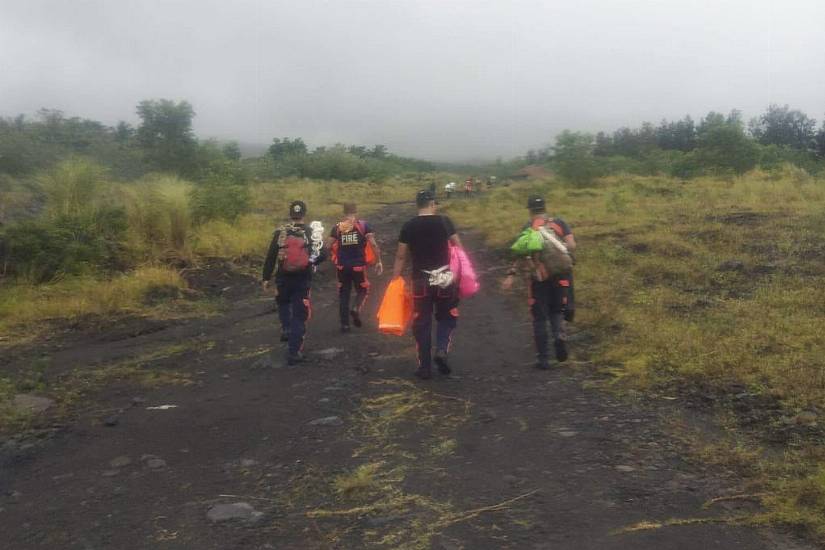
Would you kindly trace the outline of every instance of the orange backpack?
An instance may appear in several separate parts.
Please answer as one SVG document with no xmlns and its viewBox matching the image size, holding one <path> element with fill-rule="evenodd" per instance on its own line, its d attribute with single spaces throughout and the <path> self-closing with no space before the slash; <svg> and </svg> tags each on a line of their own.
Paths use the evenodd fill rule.
<svg viewBox="0 0 825 550">
<path fill-rule="evenodd" d="M 377 261 L 377 256 L 370 242 L 366 237 L 365 228 L 365 222 L 362 220 L 356 220 L 354 226 L 357 231 L 365 241 L 365 260 L 367 265 L 374 265 Z M 331 245 L 331 257 L 334 264 L 339 265 L 338 260 L 339 242 L 341 233 L 340 224 L 337 224 L 339 238 Z"/>
</svg>

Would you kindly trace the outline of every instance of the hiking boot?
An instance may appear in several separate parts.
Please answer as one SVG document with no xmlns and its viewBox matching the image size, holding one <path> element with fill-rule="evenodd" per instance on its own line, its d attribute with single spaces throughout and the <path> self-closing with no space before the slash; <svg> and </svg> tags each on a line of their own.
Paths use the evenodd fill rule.
<svg viewBox="0 0 825 550">
<path fill-rule="evenodd" d="M 360 317 L 360 312 L 354 309 L 350 311 L 350 314 L 352 318 L 353 325 L 358 328 L 362 327 L 362 321 Z"/>
<path fill-rule="evenodd" d="M 280 340 L 282 342 L 288 342 L 289 340 L 290 332 L 285 330 L 281 331 Z"/>
<path fill-rule="evenodd" d="M 550 364 L 547 358 L 537 358 L 537 359 L 535 367 L 540 370 L 549 370 L 550 368 Z"/>
<path fill-rule="evenodd" d="M 575 309 L 571 308 L 567 308 L 564 312 L 564 320 L 571 323 L 574 321 L 575 315 Z"/>
<path fill-rule="evenodd" d="M 554 344 L 555 348 L 555 354 L 556 358 L 559 362 L 563 362 L 567 360 L 568 356 L 568 352 L 565 340 L 557 339 Z"/>
<path fill-rule="evenodd" d="M 348 325 L 342 325 L 340 331 L 341 329 L 341 333 L 347 333 L 351 332 L 351 327 Z"/>
<path fill-rule="evenodd" d="M 434 360 L 437 366 L 440 373 L 444 375 L 448 375 L 452 372 L 447 359 L 447 352 L 443 351 L 437 351 L 435 355 Z"/>
<path fill-rule="evenodd" d="M 422 380 L 428 380 L 432 378 L 432 372 L 430 368 L 419 368 L 414 373 L 416 377 Z"/>
<path fill-rule="evenodd" d="M 294 354 L 290 353 L 287 357 L 287 366 L 293 366 L 297 365 L 306 361 L 306 359 L 302 353 L 299 352 Z"/>
</svg>

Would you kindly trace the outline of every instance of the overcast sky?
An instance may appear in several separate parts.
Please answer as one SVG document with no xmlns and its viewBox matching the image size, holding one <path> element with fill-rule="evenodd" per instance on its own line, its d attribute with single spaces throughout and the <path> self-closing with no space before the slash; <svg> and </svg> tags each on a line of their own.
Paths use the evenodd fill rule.
<svg viewBox="0 0 825 550">
<path fill-rule="evenodd" d="M 368 145 L 382 142 L 395 152 L 438 160 L 508 157 L 547 143 L 562 129 L 611 130 L 619 126 L 739 108 L 749 117 L 759 114 L 770 102 L 788 103 L 821 121 L 825 113 L 825 1 L 821 0 L 420 0 L 246 0 L 0 0 L 0 115 L 32 114 L 43 106 L 112 124 L 122 119 L 136 123 L 135 104 L 146 98 L 187 99 L 196 109 L 195 129 L 198 135 L 267 144 L 276 136 L 302 136 L 311 146 L 340 142 Z"/>
</svg>

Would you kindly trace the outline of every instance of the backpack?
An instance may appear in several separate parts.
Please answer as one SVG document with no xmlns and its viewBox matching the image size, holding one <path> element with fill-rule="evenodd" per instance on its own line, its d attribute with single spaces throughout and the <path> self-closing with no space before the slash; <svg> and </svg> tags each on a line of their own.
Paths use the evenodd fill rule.
<svg viewBox="0 0 825 550">
<path fill-rule="evenodd" d="M 369 241 L 366 238 L 366 234 L 365 230 L 366 224 L 363 220 L 355 220 L 354 227 L 356 230 L 365 241 L 365 247 L 364 251 L 365 261 L 367 265 L 374 265 L 377 261 L 377 257 L 373 248 Z M 340 247 L 340 243 L 337 239 L 332 245 L 330 250 L 332 259 L 335 265 L 339 265 L 338 258 L 338 252 Z M 338 228 L 339 239 L 341 234 L 340 223 L 335 226 Z"/>
<path fill-rule="evenodd" d="M 466 252 L 466 251 L 450 242 L 450 269 L 458 280 L 458 288 L 459 298 L 467 298 L 472 296 L 478 292 L 480 288 L 480 284 L 475 269 Z"/>
<path fill-rule="evenodd" d="M 280 228 L 278 243 L 278 270 L 287 273 L 294 273 L 304 271 L 309 267 L 310 263 L 309 243 L 304 228 L 298 226 L 294 224 L 288 224 Z"/>
<path fill-rule="evenodd" d="M 573 260 L 561 236 L 562 231 L 560 226 L 551 219 L 544 224 L 532 229 L 541 236 L 542 246 L 541 250 L 532 254 L 533 263 L 536 269 L 536 274 L 539 281 L 543 281 L 548 279 L 569 276 L 572 272 Z"/>
</svg>

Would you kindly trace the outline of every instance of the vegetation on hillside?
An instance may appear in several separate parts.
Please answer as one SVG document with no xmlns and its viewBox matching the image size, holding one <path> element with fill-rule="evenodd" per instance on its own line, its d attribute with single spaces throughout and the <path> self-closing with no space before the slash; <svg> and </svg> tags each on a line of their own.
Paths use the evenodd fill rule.
<svg viewBox="0 0 825 550">
<path fill-rule="evenodd" d="M 309 150 L 301 139 L 275 139 L 266 157 L 242 160 L 238 144 L 197 139 L 191 128 L 195 110 L 187 101 L 144 100 L 136 107 L 141 123 L 136 128 L 122 121 L 113 127 L 50 110 L 41 110 L 36 118 L 0 119 L 0 330 L 20 333 L 48 319 L 156 311 L 145 297 L 155 295 L 160 287 L 175 290 L 164 293 L 171 299 L 183 296 L 186 284 L 177 271 L 207 257 L 244 261 L 263 255 L 272 232 L 292 199 L 308 201 L 311 216 L 329 222 L 338 215 L 342 201 L 359 201 L 365 211 L 378 202 L 410 198 L 409 182 L 420 182 L 420 172 L 432 170 L 431 164 L 390 154 L 382 144 L 371 148 L 338 145 Z M 347 198 L 336 192 L 340 185 L 347 185 Z"/>
<path fill-rule="evenodd" d="M 821 237 L 825 228 L 825 182 L 788 163 L 776 171 L 757 171 L 731 178 L 700 177 L 687 182 L 662 176 L 612 176 L 586 188 L 555 181 L 524 183 L 493 191 L 477 201 L 455 201 L 448 209 L 461 225 L 483 230 L 492 246 L 505 248 L 526 220 L 525 199 L 534 192 L 546 197 L 551 211 L 570 222 L 579 242 L 576 270 L 577 327 L 595 338 L 591 359 L 622 388 L 643 391 L 647 397 L 674 396 L 715 408 L 735 443 L 737 462 L 752 478 L 755 492 L 763 494 L 768 513 L 755 519 L 808 526 L 825 538 L 825 483 L 819 466 L 824 453 L 821 411 L 825 410 L 825 346 L 820 335 L 824 317 L 825 251 Z M 497 224 L 474 225 L 478 219 L 497 219 Z M 767 442 L 779 443 L 779 454 Z"/>
<path fill-rule="evenodd" d="M 825 169 L 825 122 L 817 130 L 816 121 L 805 114 L 788 106 L 770 105 L 762 115 L 753 119 L 746 125 L 739 111 L 733 110 L 727 115 L 711 111 L 697 123 L 689 116 L 677 121 L 662 120 L 660 124 L 644 123 L 638 128 L 620 128 L 611 133 L 601 132 L 594 134 L 584 132 L 564 131 L 556 137 L 555 145 L 528 151 L 524 157 L 516 160 L 521 164 L 547 164 L 564 180 L 579 184 L 589 184 L 599 177 L 622 173 L 642 175 L 667 175 L 684 179 L 705 176 L 739 175 L 757 167 L 769 171 L 781 170 L 787 162 L 816 175 Z"/>
<path fill-rule="evenodd" d="M 596 338 L 591 357 L 621 388 L 713 404 L 736 443 L 731 461 L 745 468 L 768 510 L 758 519 L 807 526 L 825 539 L 825 480 L 819 463 L 825 455 L 821 411 L 825 410 L 825 350 L 821 341 L 825 280 L 825 247 L 820 243 L 825 225 L 825 129 L 799 111 L 773 106 L 746 126 L 739 114 L 710 113 L 696 124 L 690 118 L 595 135 L 568 130 L 558 135 L 555 146 L 480 169 L 476 172 L 504 177 L 527 163 L 546 164 L 559 179 L 515 184 L 449 204 L 449 212 L 464 226 L 485 231 L 491 246 L 504 247 L 524 223 L 526 196 L 544 194 L 554 212 L 571 222 L 581 243 L 576 271 L 579 327 Z M 188 103 L 154 99 L 138 105 L 139 128 L 121 122 L 114 128 L 44 109 L 36 120 L 0 118 L 0 333 L 32 336 L 49 326 L 43 321 L 129 314 L 173 315 L 196 309 L 180 269 L 215 257 L 248 264 L 260 258 L 289 201 L 300 198 L 309 204 L 309 217 L 330 223 L 339 215 L 341 202 L 356 201 L 365 213 L 383 203 L 409 199 L 413 190 L 437 180 L 431 164 L 390 154 L 385 147 L 335 146 L 309 149 L 301 138 L 276 138 L 263 158 L 242 159 L 237 144 L 196 139 L 191 127 L 194 110 Z M 761 446 L 768 439 L 780 443 L 781 460 Z"/>
</svg>

